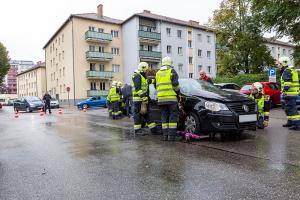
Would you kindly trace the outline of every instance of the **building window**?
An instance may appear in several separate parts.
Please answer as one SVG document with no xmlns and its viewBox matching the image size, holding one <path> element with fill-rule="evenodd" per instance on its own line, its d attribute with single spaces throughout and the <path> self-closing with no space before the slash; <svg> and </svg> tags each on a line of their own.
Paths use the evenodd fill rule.
<svg viewBox="0 0 300 200">
<path fill-rule="evenodd" d="M 177 35 L 180 39 L 182 36 L 182 30 L 177 30 Z"/>
<path fill-rule="evenodd" d="M 191 35 L 192 33 L 192 31 L 188 31 L 188 34 Z"/>
<path fill-rule="evenodd" d="M 95 31 L 95 27 L 91 26 L 89 26 L 89 31 Z"/>
<path fill-rule="evenodd" d="M 66 86 L 67 85 L 63 84 L 63 93 L 66 93 Z"/>
<path fill-rule="evenodd" d="M 211 51 L 207 51 L 207 58 L 209 58 L 210 60 L 211 56 Z"/>
<path fill-rule="evenodd" d="M 62 34 L 62 44 L 64 41 L 64 34 Z"/>
<path fill-rule="evenodd" d="M 278 54 L 278 60 L 280 58 L 280 54 Z"/>
<path fill-rule="evenodd" d="M 119 55 L 119 48 L 112 48 L 112 54 L 115 55 Z"/>
<path fill-rule="evenodd" d="M 95 50 L 95 46 L 93 45 L 89 45 L 89 51 L 90 51 L 94 52 Z"/>
<path fill-rule="evenodd" d="M 152 51 L 152 49 L 153 47 L 149 45 L 148 45 L 147 49 L 148 51 Z"/>
<path fill-rule="evenodd" d="M 52 53 L 52 46 L 50 46 L 50 53 Z"/>
<path fill-rule="evenodd" d="M 59 73 L 59 77 L 61 77 L 61 76 L 62 72 L 61 74 L 62 70 L 60 68 Z"/>
<path fill-rule="evenodd" d="M 198 65 L 198 71 L 200 72 L 202 69 L 202 65 Z"/>
<path fill-rule="evenodd" d="M 100 90 L 105 90 L 105 82 L 100 82 Z"/>
<path fill-rule="evenodd" d="M 100 28 L 98 28 L 98 32 L 103 33 L 104 31 L 104 29 Z"/>
<path fill-rule="evenodd" d="M 171 28 L 166 28 L 166 30 L 167 36 L 171 36 Z"/>
<path fill-rule="evenodd" d="M 103 64 L 99 64 L 99 71 L 105 71 L 105 65 Z"/>
<path fill-rule="evenodd" d="M 171 46 L 169 45 L 167 45 L 167 53 L 170 54 L 171 54 Z"/>
<path fill-rule="evenodd" d="M 65 76 L 65 67 L 63 67 L 63 76 Z"/>
<path fill-rule="evenodd" d="M 182 55 L 182 47 L 178 47 L 178 55 Z"/>
<path fill-rule="evenodd" d="M 120 65 L 113 64 L 112 67 L 112 71 L 116 73 L 118 73 L 120 70 Z"/>
<path fill-rule="evenodd" d="M 96 69 L 96 64 L 94 63 L 90 63 L 90 71 L 95 71 Z"/>
<path fill-rule="evenodd" d="M 285 54 L 286 56 L 286 49 L 281 50 L 284 52 L 282 52 L 284 56 Z"/>
<path fill-rule="evenodd" d="M 58 41 L 60 42 L 58 42 L 60 46 L 61 39 L 60 38 L 60 36 Z"/>
<path fill-rule="evenodd" d="M 56 49 L 56 57 L 57 55 L 57 47 Z"/>
<path fill-rule="evenodd" d="M 59 61 L 61 61 L 61 53 L 59 53 Z"/>
<path fill-rule="evenodd" d="M 50 60 L 50 65 L 52 69 L 52 60 Z"/>
<path fill-rule="evenodd" d="M 114 38 L 118 38 L 119 31 L 113 30 L 111 30 L 112 37 Z"/>
<path fill-rule="evenodd" d="M 193 78 L 193 73 L 189 73 L 189 78 Z"/>
<path fill-rule="evenodd" d="M 202 42 L 202 34 L 197 34 L 198 42 Z"/>
<path fill-rule="evenodd" d="M 183 72 L 183 64 L 178 64 L 178 70 L 179 72 Z"/>
<path fill-rule="evenodd" d="M 189 57 L 189 64 L 193 64 L 193 57 Z"/>
<path fill-rule="evenodd" d="M 273 46 L 271 49 L 272 53 L 276 52 L 275 51 L 275 48 Z"/>
<path fill-rule="evenodd" d="M 211 66 L 208 66 L 208 72 L 210 75 L 211 71 Z"/>
<path fill-rule="evenodd" d="M 202 57 L 202 50 L 198 49 L 198 57 Z"/>
<path fill-rule="evenodd" d="M 210 43 L 211 37 L 212 36 L 207 36 L 207 43 Z"/>
<path fill-rule="evenodd" d="M 96 90 L 96 82 L 91 82 L 90 85 L 91 90 Z"/>
<path fill-rule="evenodd" d="M 188 47 L 191 48 L 192 48 L 192 41 L 190 40 L 188 40 Z"/>
</svg>

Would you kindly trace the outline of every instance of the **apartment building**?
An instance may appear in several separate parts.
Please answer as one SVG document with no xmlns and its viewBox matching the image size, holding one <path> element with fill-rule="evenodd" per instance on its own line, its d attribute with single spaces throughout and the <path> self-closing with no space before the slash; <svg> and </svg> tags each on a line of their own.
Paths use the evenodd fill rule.
<svg viewBox="0 0 300 200">
<path fill-rule="evenodd" d="M 124 71 L 129 72 L 133 72 L 140 61 L 147 61 L 151 67 L 156 69 L 160 67 L 162 58 L 168 56 L 172 58 L 174 66 L 181 78 L 197 78 L 201 69 L 205 70 L 209 76 L 214 77 L 216 76 L 215 42 L 216 38 L 214 33 L 206 27 L 199 25 L 199 22 L 193 21 L 185 21 L 151 13 L 151 12 L 145 9 L 142 13 L 138 13 L 133 15 L 124 21 L 122 25 L 123 51 L 124 60 L 123 61 Z M 124 80 L 127 84 L 131 82 L 130 74 L 124 74 Z"/>
<path fill-rule="evenodd" d="M 278 61 L 279 58 L 283 56 L 292 56 L 295 46 L 295 45 L 289 43 L 276 40 L 272 38 L 265 38 L 267 47 L 269 48 L 271 56 L 276 60 Z"/>
<path fill-rule="evenodd" d="M 122 33 L 121 26 L 122 21 L 117 19 L 110 18 L 103 15 L 103 5 L 97 6 L 97 13 L 91 13 L 71 15 L 54 34 L 44 47 L 46 60 L 47 88 L 52 96 L 64 101 L 68 98 L 67 87 L 70 87 L 69 97 L 74 100 L 74 104 L 78 101 L 93 96 L 107 96 L 110 86 L 111 80 L 123 81 L 122 54 L 122 42 L 121 37 Z"/>
<path fill-rule="evenodd" d="M 36 96 L 42 98 L 43 96 L 46 92 L 46 70 L 45 63 L 39 62 L 35 65 L 35 66 L 27 70 L 22 72 L 17 75 L 17 91 L 18 97 L 29 96 Z"/>
</svg>

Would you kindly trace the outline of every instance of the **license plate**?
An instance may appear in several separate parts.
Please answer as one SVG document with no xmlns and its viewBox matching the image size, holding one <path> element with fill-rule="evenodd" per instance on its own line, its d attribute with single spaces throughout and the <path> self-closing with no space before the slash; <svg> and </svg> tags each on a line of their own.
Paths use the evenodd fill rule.
<svg viewBox="0 0 300 200">
<path fill-rule="evenodd" d="M 247 122 L 252 122 L 257 121 L 257 115 L 256 114 L 252 114 L 250 115 L 239 115 L 239 121 L 240 123 Z"/>
</svg>

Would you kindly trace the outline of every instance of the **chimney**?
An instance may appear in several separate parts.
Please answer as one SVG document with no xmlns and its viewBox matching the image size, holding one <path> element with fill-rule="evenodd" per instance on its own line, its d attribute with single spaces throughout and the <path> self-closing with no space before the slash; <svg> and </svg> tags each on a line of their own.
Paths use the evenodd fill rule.
<svg viewBox="0 0 300 200">
<path fill-rule="evenodd" d="M 101 4 L 100 3 L 97 7 L 97 16 L 99 17 L 103 17 L 103 5 Z"/>
<path fill-rule="evenodd" d="M 190 20 L 189 21 L 190 24 L 195 26 L 199 26 L 199 22 L 198 21 Z"/>
<path fill-rule="evenodd" d="M 148 10 L 144 10 L 143 13 L 152 13 Z"/>
</svg>

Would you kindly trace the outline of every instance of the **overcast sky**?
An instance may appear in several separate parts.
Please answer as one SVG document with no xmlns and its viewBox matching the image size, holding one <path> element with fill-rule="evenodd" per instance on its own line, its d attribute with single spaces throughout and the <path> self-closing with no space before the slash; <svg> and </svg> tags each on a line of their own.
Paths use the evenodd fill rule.
<svg viewBox="0 0 300 200">
<path fill-rule="evenodd" d="M 135 13 L 141 12 L 145 9 L 150 10 L 151 12 L 185 20 L 196 20 L 203 24 L 207 22 L 208 18 L 212 16 L 214 10 L 218 8 L 221 0 L 210 0 L 208 1 L 194 0 L 177 1 L 173 0 L 46 0 L 0 0 L 0 41 L 8 48 L 10 59 L 16 59 L 31 60 L 35 62 L 40 61 L 44 61 L 44 52 L 42 48 L 48 40 L 66 19 L 71 14 L 96 12 L 98 4 L 102 3 L 104 6 L 104 15 L 123 20 Z"/>
</svg>

